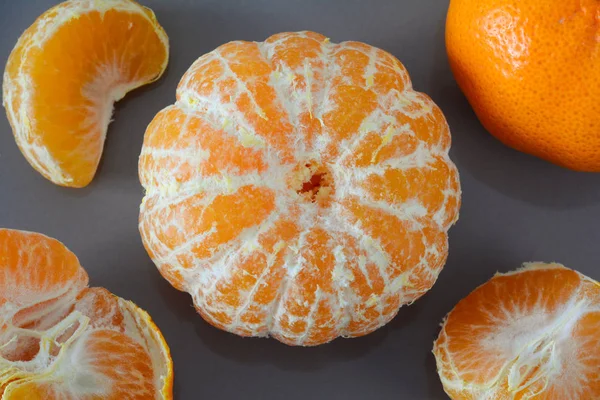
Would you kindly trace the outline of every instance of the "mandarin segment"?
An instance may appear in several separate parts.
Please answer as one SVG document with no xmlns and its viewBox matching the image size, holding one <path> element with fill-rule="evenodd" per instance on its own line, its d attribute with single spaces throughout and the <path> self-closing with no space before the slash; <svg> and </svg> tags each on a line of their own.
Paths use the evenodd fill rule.
<svg viewBox="0 0 600 400">
<path fill-rule="evenodd" d="M 37 233 L 0 229 L 0 263 L 1 275 L 0 286 L 7 284 L 1 291 L 3 301 L 0 305 L 0 399 L 42 399 L 46 400 L 94 398 L 111 399 L 172 399 L 172 365 L 168 348 L 160 332 L 147 314 L 132 303 L 116 297 L 104 288 L 87 288 L 87 276 L 76 257 L 62 243 Z"/>
<path fill-rule="evenodd" d="M 430 98 L 413 90 L 407 71 L 395 57 L 384 51 L 359 42 L 332 43 L 325 37 L 313 32 L 279 33 L 260 43 L 230 42 L 201 57 L 187 70 L 178 86 L 176 103 L 159 112 L 147 128 L 139 164 L 140 179 L 146 191 L 140 210 L 139 225 L 143 243 L 162 275 L 178 289 L 189 292 L 199 313 L 214 326 L 244 336 L 271 336 L 289 345 L 318 345 L 342 336 L 363 336 L 392 320 L 400 306 L 411 303 L 432 287 L 447 257 L 447 230 L 457 220 L 460 201 L 459 175 L 448 156 L 450 133 L 444 116 Z"/>
<path fill-rule="evenodd" d="M 599 284 L 586 276 L 557 264 L 532 263 L 519 270 L 505 274 L 498 274 L 460 301 L 444 320 L 441 332 L 433 347 L 440 377 L 445 390 L 452 399 L 592 399 L 600 396 L 599 376 L 600 362 L 599 342 L 600 332 Z"/>
<path fill-rule="evenodd" d="M 18 146 L 31 165 L 45 177 L 58 185 L 76 187 L 86 186 L 92 179 L 99 163 L 114 102 L 120 100 L 127 92 L 158 79 L 166 68 L 168 57 L 168 38 L 151 11 L 132 0 L 68 0 L 45 12 L 22 34 L 8 59 L 3 80 L 3 102 Z"/>
</svg>

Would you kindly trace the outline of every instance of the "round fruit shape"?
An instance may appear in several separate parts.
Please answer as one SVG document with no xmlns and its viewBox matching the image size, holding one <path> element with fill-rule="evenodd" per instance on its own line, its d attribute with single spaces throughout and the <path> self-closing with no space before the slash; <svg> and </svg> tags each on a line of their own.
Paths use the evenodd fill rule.
<svg viewBox="0 0 600 400">
<path fill-rule="evenodd" d="M 413 302 L 432 287 L 447 257 L 447 230 L 457 220 L 460 198 L 458 172 L 448 156 L 450 135 L 444 115 L 428 96 L 413 90 L 407 71 L 397 59 L 384 51 L 356 41 L 335 44 L 316 32 L 280 33 L 261 43 L 240 41 L 228 43 L 199 58 L 184 75 L 177 90 L 177 102 L 159 112 L 147 129 L 139 164 L 140 178 L 146 192 L 141 208 L 140 229 L 145 247 L 165 278 L 175 287 L 191 294 L 198 312 L 213 326 L 244 336 L 271 336 L 290 345 L 317 345 L 339 337 L 362 336 L 388 323 L 403 305 Z"/>
<path fill-rule="evenodd" d="M 116 399 L 171 399 L 173 375 L 172 363 L 167 345 L 148 314 L 131 302 L 122 299 L 101 288 L 87 288 L 88 277 L 74 254 L 58 241 L 37 233 L 0 229 L 0 398 L 4 400 L 30 399 L 35 400 Z"/>
<path fill-rule="evenodd" d="M 21 35 L 7 62 L 3 83 L 3 103 L 18 146 L 30 164 L 46 178 L 58 185 L 73 187 L 84 187 L 91 181 L 95 174 L 101 156 L 114 102 L 121 99 L 127 92 L 158 79 L 166 68 L 168 57 L 168 38 L 151 11 L 131 0 L 68 0 L 45 12 Z"/>
<path fill-rule="evenodd" d="M 446 41 L 450 65 L 457 81 L 484 127 L 493 135 L 509 146 L 574 170 L 599 172 L 600 168 L 600 48 L 600 2 L 596 0 L 451 0 L 447 18 Z"/>
<path fill-rule="evenodd" d="M 600 399 L 600 284 L 586 276 L 557 264 L 532 263 L 519 270 L 505 274 L 498 274 L 460 301 L 446 318 L 433 350 L 445 392 L 454 400 L 489 399 L 505 400 L 516 399 L 556 400 L 561 399 Z"/>
</svg>

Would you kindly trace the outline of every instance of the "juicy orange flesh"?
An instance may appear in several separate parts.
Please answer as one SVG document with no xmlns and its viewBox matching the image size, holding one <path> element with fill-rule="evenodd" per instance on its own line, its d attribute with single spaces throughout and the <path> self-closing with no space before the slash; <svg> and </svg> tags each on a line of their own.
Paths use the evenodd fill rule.
<svg viewBox="0 0 600 400">
<path fill-rule="evenodd" d="M 191 293 L 198 311 L 213 325 L 243 335 L 272 335 L 289 344 L 315 345 L 341 336 L 365 335 L 390 320 L 401 305 L 414 301 L 432 286 L 447 256 L 447 230 L 457 217 L 460 190 L 457 172 L 446 155 L 451 141 L 443 114 L 427 96 L 412 91 L 408 75 L 401 63 L 388 53 L 360 43 L 331 44 L 320 34 L 304 32 L 278 34 L 261 43 L 231 42 L 198 59 L 183 76 L 177 91 L 177 103 L 159 112 L 146 131 L 140 162 L 140 179 L 147 192 L 141 208 L 140 229 L 145 246 L 164 277 L 177 288 Z"/>
<path fill-rule="evenodd" d="M 453 399 L 473 399 L 486 395 L 495 398 L 521 398 L 554 399 L 577 393 L 582 398 L 596 398 L 600 393 L 598 371 L 600 367 L 600 354 L 598 350 L 600 313 L 597 306 L 600 296 L 600 285 L 576 272 L 560 266 L 551 266 L 542 268 L 529 268 L 509 274 L 496 276 L 458 303 L 448 316 L 434 349 L 440 374 L 446 390 Z M 513 380 L 512 376 L 520 376 Z"/>
<path fill-rule="evenodd" d="M 59 242 L 54 240 L 42 241 L 35 235 L 23 235 L 7 229 L 0 229 L 0 265 L 2 265 L 4 279 L 0 280 L 0 307 L 9 301 L 20 306 L 27 304 L 33 299 L 37 302 L 49 292 L 61 292 L 67 282 L 71 282 L 75 285 L 83 287 L 87 284 L 87 276 L 81 268 L 75 255 Z M 23 268 L 27 270 L 27 274 L 22 273 Z M 25 253 L 23 249 L 29 250 Z"/>
<path fill-rule="evenodd" d="M 1 290 L 0 317 L 0 360 L 4 366 L 0 370 L 0 397 L 8 399 L 63 399 L 92 398 L 120 399 L 124 398 L 141 399 L 155 398 L 160 388 L 156 387 L 154 366 L 147 347 L 152 339 L 146 336 L 141 343 L 137 335 L 149 335 L 143 331 L 133 334 L 129 314 L 139 311 L 133 304 L 127 304 L 103 288 L 86 288 L 87 276 L 74 255 L 59 242 L 39 234 L 0 229 L 0 254 L 7 286 Z M 53 337 L 47 354 L 49 365 L 33 364 L 41 350 L 40 332 L 54 328 L 73 315 L 80 315 L 59 330 L 57 336 Z M 23 368 L 10 362 L 26 362 Z M 17 306 L 20 312 L 10 312 Z M 22 329 L 15 332 L 12 327 Z M 157 329 L 149 325 L 147 329 Z"/>
<path fill-rule="evenodd" d="M 43 43 L 40 47 L 30 42 L 37 31 L 43 31 L 43 24 L 54 23 L 43 18 L 52 16 L 52 10 L 42 16 L 22 36 L 29 39 L 17 46 L 9 60 L 6 70 L 9 78 L 15 80 L 22 73 L 31 85 L 28 116 L 32 132 L 26 139 L 28 144 L 44 147 L 66 176 L 72 180 L 68 186 L 86 186 L 94 176 L 102 151 L 106 131 L 112 112 L 112 104 L 130 90 L 154 80 L 163 72 L 167 51 L 156 31 L 158 27 L 141 14 L 117 9 L 110 9 L 104 12 L 90 11 L 76 15 L 58 27 L 50 37 L 42 37 Z M 25 95 L 22 91 L 20 96 L 14 96 L 13 109 L 18 110 Z M 46 160 L 36 159 L 35 164 L 44 164 Z M 41 170 L 42 174 L 48 175 L 48 170 Z"/>
<path fill-rule="evenodd" d="M 151 136 L 146 136 L 145 145 L 168 150 L 160 154 L 141 154 L 139 163 L 146 164 L 150 170 L 160 170 L 164 167 L 166 171 L 173 175 L 178 183 L 186 183 L 198 178 L 199 171 L 203 171 L 203 176 L 209 176 L 243 172 L 248 173 L 265 171 L 267 166 L 262 154 L 254 149 L 243 146 L 233 138 L 229 137 L 221 127 L 214 127 L 201 119 L 199 114 L 186 115 L 180 108 L 171 107 L 163 110 L 155 117 L 148 127 L 149 131 L 156 132 Z M 202 157 L 189 157 L 184 160 L 171 159 L 170 154 L 196 145 L 204 149 L 228 149 L 228 152 L 211 152 L 206 160 Z M 161 175 L 155 174 L 142 174 L 140 178 L 144 186 L 158 186 L 158 181 Z M 202 135 L 197 134 L 202 131 Z"/>
</svg>

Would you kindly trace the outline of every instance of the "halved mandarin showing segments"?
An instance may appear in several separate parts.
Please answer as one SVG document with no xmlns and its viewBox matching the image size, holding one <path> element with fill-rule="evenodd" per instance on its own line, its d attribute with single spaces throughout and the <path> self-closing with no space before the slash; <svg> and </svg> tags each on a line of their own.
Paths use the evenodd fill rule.
<svg viewBox="0 0 600 400">
<path fill-rule="evenodd" d="M 428 96 L 413 90 L 406 68 L 395 58 L 383 50 L 358 42 L 334 43 L 314 32 L 280 33 L 262 42 L 230 42 L 199 58 L 184 75 L 178 87 L 176 103 L 158 113 L 147 129 L 139 164 L 140 178 L 146 192 L 141 208 L 140 229 L 145 247 L 165 278 L 176 288 L 190 293 L 198 312 L 212 325 L 242 336 L 271 336 L 289 345 L 318 345 L 340 336 L 353 337 L 370 333 L 393 319 L 401 306 L 413 302 L 432 287 L 447 258 L 447 230 L 458 218 L 460 189 L 457 170 L 449 158 L 450 134 L 444 115 Z"/>
<path fill-rule="evenodd" d="M 132 0 L 68 0 L 46 11 L 21 35 L 7 62 L 3 83 L 3 102 L 18 146 L 31 165 L 45 177 L 58 185 L 74 187 L 85 187 L 94 177 L 101 156 L 114 102 L 120 100 L 127 92 L 158 79 L 166 69 L 168 58 L 168 38 L 151 11 Z"/>
<path fill-rule="evenodd" d="M 433 350 L 437 363 L 438 371 L 446 393 L 454 400 L 478 399 L 515 400 L 534 399 L 538 400 L 595 399 L 600 398 L 600 283 L 558 264 L 531 263 L 516 271 L 505 274 L 498 274 L 459 302 L 446 318 Z"/>
<path fill-rule="evenodd" d="M 173 368 L 168 347 L 160 332 L 147 313 L 131 302 L 122 299 L 101 288 L 88 288 L 88 277 L 74 254 L 58 241 L 37 233 L 0 229 L 0 399 L 5 400 L 38 399 L 42 400 L 109 399 L 172 399 Z"/>
</svg>

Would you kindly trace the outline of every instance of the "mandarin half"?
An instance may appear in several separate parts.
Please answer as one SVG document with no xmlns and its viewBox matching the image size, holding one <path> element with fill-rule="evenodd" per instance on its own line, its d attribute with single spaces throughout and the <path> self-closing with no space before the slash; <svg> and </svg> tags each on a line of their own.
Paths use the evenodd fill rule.
<svg viewBox="0 0 600 400">
<path fill-rule="evenodd" d="M 173 370 L 169 350 L 160 332 L 147 313 L 131 302 L 122 299 L 101 288 L 89 288 L 87 275 L 74 254 L 58 241 L 37 233 L 0 229 L 0 399 L 5 400 L 75 400 L 83 399 L 127 400 L 172 399 Z"/>
<path fill-rule="evenodd" d="M 241 336 L 271 336 L 289 345 L 319 345 L 340 336 L 353 337 L 368 334 L 390 321 L 401 306 L 413 302 L 431 288 L 445 262 L 448 250 L 447 231 L 458 218 L 460 188 L 457 170 L 449 158 L 450 134 L 444 115 L 428 96 L 413 90 L 406 68 L 386 51 L 359 42 L 332 43 L 325 37 L 314 32 L 280 33 L 261 43 L 239 41 L 228 43 L 199 58 L 184 75 L 178 87 L 176 103 L 159 112 L 147 129 L 139 164 L 140 178 L 146 192 L 141 206 L 140 229 L 144 245 L 164 277 L 176 288 L 190 293 L 198 311 L 210 324 Z"/>
<path fill-rule="evenodd" d="M 586 276 L 557 264 L 529 263 L 524 268 L 505 274 L 498 274 L 460 301 L 444 320 L 441 332 L 433 347 L 440 377 L 446 392 L 454 400 L 591 400 L 600 398 L 600 284 Z"/>
<path fill-rule="evenodd" d="M 168 58 L 168 38 L 151 11 L 132 0 L 68 0 L 43 13 L 20 37 L 7 62 L 3 82 L 3 103 L 18 146 L 30 164 L 46 178 L 58 185 L 74 187 L 87 186 L 94 176 L 101 156 L 114 102 L 120 100 L 127 92 L 158 79 L 166 69 Z"/>
</svg>

